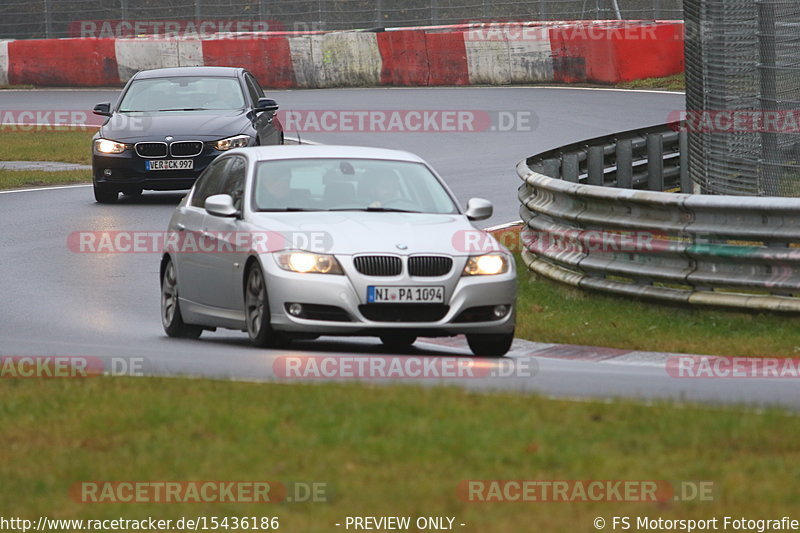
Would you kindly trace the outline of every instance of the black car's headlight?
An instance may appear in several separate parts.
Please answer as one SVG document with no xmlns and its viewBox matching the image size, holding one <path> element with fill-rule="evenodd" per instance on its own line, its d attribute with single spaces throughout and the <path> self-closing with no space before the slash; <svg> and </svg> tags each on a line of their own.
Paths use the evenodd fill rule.
<svg viewBox="0 0 800 533">
<path fill-rule="evenodd" d="M 108 154 L 118 154 L 124 152 L 128 145 L 107 139 L 99 138 L 94 141 L 94 146 L 96 151 L 101 153 Z"/>
<path fill-rule="evenodd" d="M 461 276 L 490 275 L 496 275 L 505 273 L 509 271 L 509 260 L 506 254 L 500 253 L 491 253 L 478 256 L 469 257 Z"/>
<path fill-rule="evenodd" d="M 247 147 L 250 142 L 250 137 L 247 135 L 238 135 L 235 136 L 219 140 L 214 143 L 215 148 L 220 151 L 225 151 L 236 148 Z"/>
<path fill-rule="evenodd" d="M 300 273 L 339 274 L 343 274 L 341 267 L 334 256 L 326 254 L 317 254 L 309 252 L 292 250 L 275 253 L 275 256 L 279 266 L 285 270 Z"/>
</svg>

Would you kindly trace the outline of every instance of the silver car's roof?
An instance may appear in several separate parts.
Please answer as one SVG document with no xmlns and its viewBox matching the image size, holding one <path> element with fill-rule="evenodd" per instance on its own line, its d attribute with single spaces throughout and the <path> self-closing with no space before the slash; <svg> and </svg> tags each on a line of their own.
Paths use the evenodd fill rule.
<svg viewBox="0 0 800 533">
<path fill-rule="evenodd" d="M 281 146 L 266 146 L 242 148 L 231 150 L 228 154 L 240 153 L 245 154 L 252 159 L 260 161 L 288 159 L 333 158 L 340 158 L 388 160 L 425 163 L 420 157 L 405 151 L 378 148 L 353 146 L 319 145 L 283 145 Z"/>
</svg>

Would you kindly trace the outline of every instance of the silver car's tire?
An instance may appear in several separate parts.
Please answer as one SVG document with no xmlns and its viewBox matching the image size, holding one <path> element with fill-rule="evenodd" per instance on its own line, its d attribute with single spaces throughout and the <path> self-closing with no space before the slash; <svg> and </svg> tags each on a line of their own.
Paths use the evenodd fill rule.
<svg viewBox="0 0 800 533">
<path fill-rule="evenodd" d="M 177 280 L 175 268 L 171 260 L 168 260 L 164 268 L 164 272 L 161 281 L 161 317 L 164 330 L 169 337 L 187 338 L 198 339 L 204 330 L 199 326 L 186 324 L 183 320 L 179 305 Z"/>
<path fill-rule="evenodd" d="M 409 333 L 390 333 L 386 334 L 380 335 L 380 340 L 384 346 L 391 350 L 398 350 L 396 351 L 406 350 L 412 346 L 417 339 L 416 335 Z"/>
<path fill-rule="evenodd" d="M 474 355 L 481 357 L 502 357 L 509 351 L 514 339 L 514 332 L 506 334 L 468 334 L 466 335 L 469 346 Z"/>
<path fill-rule="evenodd" d="M 275 343 L 277 339 L 275 333 L 270 326 L 270 313 L 267 295 L 266 283 L 259 262 L 253 262 L 247 272 L 245 284 L 245 316 L 248 335 L 254 345 L 260 347 L 266 347 Z"/>
</svg>

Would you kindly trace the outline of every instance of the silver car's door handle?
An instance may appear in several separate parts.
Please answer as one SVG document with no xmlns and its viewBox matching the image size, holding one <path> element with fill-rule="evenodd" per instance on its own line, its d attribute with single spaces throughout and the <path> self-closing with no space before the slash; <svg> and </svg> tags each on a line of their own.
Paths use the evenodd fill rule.
<svg viewBox="0 0 800 533">
<path fill-rule="evenodd" d="M 178 231 L 185 231 L 185 225 L 182 223 L 178 223 L 176 226 Z"/>
</svg>

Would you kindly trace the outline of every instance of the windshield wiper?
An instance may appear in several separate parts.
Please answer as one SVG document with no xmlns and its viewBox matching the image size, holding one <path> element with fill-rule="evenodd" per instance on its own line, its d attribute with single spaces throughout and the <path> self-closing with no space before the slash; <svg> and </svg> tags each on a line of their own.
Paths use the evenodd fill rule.
<svg viewBox="0 0 800 533">
<path fill-rule="evenodd" d="M 205 108 L 176 108 L 174 109 L 159 109 L 158 112 L 183 111 L 194 111 L 209 110 Z"/>
<path fill-rule="evenodd" d="M 284 208 L 271 208 L 259 209 L 259 212 L 301 212 L 318 211 L 322 210 L 314 208 L 292 207 L 288 207 Z"/>
<path fill-rule="evenodd" d="M 369 207 L 361 208 L 353 207 L 351 208 L 342 208 L 328 209 L 328 211 L 353 211 L 376 212 L 389 212 L 412 213 L 422 213 L 419 211 L 407 210 L 403 209 L 382 207 Z"/>
</svg>

